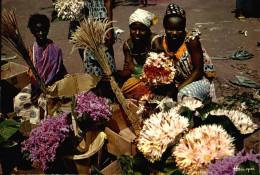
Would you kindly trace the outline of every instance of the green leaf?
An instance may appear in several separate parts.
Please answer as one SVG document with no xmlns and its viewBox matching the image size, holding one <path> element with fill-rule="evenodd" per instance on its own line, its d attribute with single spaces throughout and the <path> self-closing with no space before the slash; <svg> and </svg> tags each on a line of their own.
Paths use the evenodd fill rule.
<svg viewBox="0 0 260 175">
<path fill-rule="evenodd" d="M 203 103 L 203 108 L 200 108 L 196 110 L 199 112 L 199 113 L 202 120 L 205 120 L 206 118 L 206 113 L 207 115 L 210 111 L 215 110 L 220 108 L 220 104 L 219 106 L 218 104 L 211 101 L 211 99 L 206 99 Z"/>
<path fill-rule="evenodd" d="M 18 121 L 17 123 L 16 121 L 12 119 L 7 119 L 9 120 L 6 120 L 0 123 L 0 135 L 4 138 L 2 139 L 6 139 L 6 140 L 13 136 L 18 130 L 21 125 Z"/>
<path fill-rule="evenodd" d="M 91 175 L 104 175 L 99 169 L 92 165 L 91 168 Z"/>
<path fill-rule="evenodd" d="M 121 172 L 122 175 L 134 175 L 133 164 L 133 158 L 131 156 L 125 155 L 121 155 L 117 157 L 117 158 Z"/>
<path fill-rule="evenodd" d="M 194 125 L 194 119 L 193 119 L 195 115 L 195 111 L 191 111 L 188 107 L 181 107 L 180 111 L 180 115 L 184 116 L 184 117 L 188 118 L 189 122 L 190 123 L 189 128 L 192 128 Z"/>
<path fill-rule="evenodd" d="M 259 166 L 256 162 L 252 161 L 247 161 L 242 163 L 241 163 L 236 170 L 237 170 L 236 175 L 259 175 Z"/>
<path fill-rule="evenodd" d="M 180 115 L 181 115 L 189 119 L 189 121 L 192 119 L 195 113 L 195 111 L 191 111 L 188 107 L 181 107 L 180 111 Z"/>
<path fill-rule="evenodd" d="M 143 71 L 143 65 L 138 64 L 138 65 L 135 66 L 132 76 L 138 79 L 139 79 L 141 74 Z"/>
<path fill-rule="evenodd" d="M 24 159 L 28 159 L 30 154 L 30 152 L 28 151 L 23 151 L 22 154 L 23 152 L 23 157 Z"/>
<path fill-rule="evenodd" d="M 204 124 L 216 124 L 220 125 L 226 130 L 228 134 L 235 138 L 235 140 L 239 140 L 244 136 L 242 135 L 241 135 L 239 130 L 237 129 L 233 123 L 228 117 L 223 115 L 224 116 L 220 116 L 208 115 L 208 117 L 202 122 L 202 126 Z"/>
<path fill-rule="evenodd" d="M 18 143 L 14 141 L 5 139 L 0 135 L 0 143 L 1 147 L 7 147 L 5 148 L 9 147 L 12 147 L 17 145 Z"/>
<path fill-rule="evenodd" d="M 173 174 L 176 175 L 183 175 L 182 173 L 178 168 L 176 164 L 175 158 L 172 156 L 170 156 L 166 161 L 163 169 L 163 173 L 169 175 Z"/>
<path fill-rule="evenodd" d="M 74 95 L 72 97 L 72 105 L 71 106 L 72 110 L 72 114 L 75 118 L 76 121 L 78 117 L 78 115 L 76 111 L 75 113 L 76 103 L 76 99 Z"/>
</svg>

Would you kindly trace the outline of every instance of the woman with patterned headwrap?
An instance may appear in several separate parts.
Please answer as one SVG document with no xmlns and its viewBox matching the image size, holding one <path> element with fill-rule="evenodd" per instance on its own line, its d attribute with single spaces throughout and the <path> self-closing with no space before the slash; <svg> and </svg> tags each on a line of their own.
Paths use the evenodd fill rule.
<svg viewBox="0 0 260 175">
<path fill-rule="evenodd" d="M 174 62 L 177 72 L 174 79 L 175 85 L 177 88 L 177 98 L 178 102 L 182 101 L 183 97 L 187 96 L 203 100 L 209 97 L 216 101 L 215 96 L 214 85 L 210 80 L 216 76 L 216 73 L 209 57 L 203 49 L 199 40 L 199 36 L 200 32 L 196 30 L 189 33 L 186 32 L 186 15 L 184 9 L 174 4 L 169 4 L 167 8 L 166 13 L 163 20 L 164 30 L 165 28 L 165 34 L 158 38 L 153 42 L 152 47 L 156 52 L 162 52 L 166 53 L 169 57 Z M 175 87 L 171 88 L 175 90 Z"/>
<path fill-rule="evenodd" d="M 137 78 L 139 73 L 138 71 L 140 66 L 141 68 L 145 62 L 147 53 L 150 51 L 152 41 L 156 35 L 151 32 L 150 27 L 158 22 L 158 18 L 154 14 L 148 11 L 140 9 L 138 9 L 129 17 L 130 38 L 125 42 L 123 46 L 123 50 L 125 58 L 123 71 L 118 71 L 119 76 L 124 79 L 131 78 L 127 80 L 124 84 L 122 88 L 122 92 L 124 93 L 127 98 L 134 98 L 138 99 L 146 92 L 151 92 L 145 86 L 143 82 L 142 82 Z M 136 76 L 130 76 L 134 74 Z"/>
</svg>

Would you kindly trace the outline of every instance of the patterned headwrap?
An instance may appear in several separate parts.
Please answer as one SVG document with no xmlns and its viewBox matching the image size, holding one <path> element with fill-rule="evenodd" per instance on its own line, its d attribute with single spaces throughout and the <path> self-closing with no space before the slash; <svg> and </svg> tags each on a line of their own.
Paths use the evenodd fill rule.
<svg viewBox="0 0 260 175">
<path fill-rule="evenodd" d="M 166 16 L 171 15 L 176 15 L 182 18 L 186 18 L 186 14 L 183 8 L 182 8 L 177 5 L 173 4 L 169 4 L 167 8 L 165 16 L 166 14 Z"/>
<path fill-rule="evenodd" d="M 158 19 L 159 18 L 152 13 L 148 11 L 140 9 L 138 9 L 130 16 L 129 21 L 129 25 L 130 25 L 135 22 L 139 22 L 143 24 L 149 28 L 153 25 L 155 25 L 157 23 Z"/>
</svg>

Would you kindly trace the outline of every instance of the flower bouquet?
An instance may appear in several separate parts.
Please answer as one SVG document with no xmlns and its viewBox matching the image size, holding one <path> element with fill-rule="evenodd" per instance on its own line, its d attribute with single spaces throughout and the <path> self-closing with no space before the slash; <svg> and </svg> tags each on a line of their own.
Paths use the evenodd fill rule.
<svg viewBox="0 0 260 175">
<path fill-rule="evenodd" d="M 144 173 L 151 172 L 171 174 L 173 173 L 182 174 L 225 174 L 226 171 L 234 172 L 236 169 L 235 175 L 241 169 L 246 170 L 250 168 L 257 172 L 260 163 L 258 159 L 259 155 L 251 153 L 245 155 L 242 159 L 242 153 L 238 153 L 240 161 L 235 161 L 239 159 L 234 157 L 236 152 L 242 149 L 239 144 L 243 143 L 244 138 L 258 129 L 258 125 L 255 124 L 250 117 L 241 111 L 235 110 L 222 109 L 223 107 L 218 104 L 214 103 L 210 100 L 202 101 L 189 97 L 184 97 L 182 103 L 178 104 L 174 103 L 171 99 L 166 97 L 165 99 L 158 101 L 158 108 L 160 111 L 153 114 L 148 118 L 144 120 L 142 128 L 136 142 L 139 153 L 134 157 L 121 156 L 118 160 L 123 172 L 129 172 L 129 170 Z M 230 164 L 225 167 L 222 173 L 216 173 L 219 165 L 231 159 Z M 241 168 L 238 171 L 237 167 Z"/>
<path fill-rule="evenodd" d="M 141 74 L 141 75 L 140 79 L 146 82 L 150 85 L 160 85 L 169 84 L 173 82 L 176 71 L 176 70 L 174 66 L 174 61 L 170 59 L 169 58 L 165 53 L 159 53 L 151 52 L 149 53 L 145 63 L 143 67 L 143 71 Z"/>
<path fill-rule="evenodd" d="M 30 137 L 21 144 L 25 147 L 23 147 L 22 150 L 28 158 L 32 160 L 32 161 L 34 165 L 42 167 L 44 171 L 45 170 L 49 169 L 54 161 L 58 155 L 59 157 L 58 152 L 61 153 L 61 147 L 60 145 L 64 142 L 66 138 L 73 134 L 73 130 L 72 126 L 68 121 L 67 114 L 64 113 L 52 118 L 49 116 L 45 119 L 35 128 L 30 132 Z"/>
<path fill-rule="evenodd" d="M 112 115 L 111 110 L 109 104 L 109 102 L 104 98 L 96 96 L 96 94 L 91 91 L 86 92 L 86 91 L 74 96 L 73 101 L 72 109 L 73 113 L 73 117 L 75 117 L 75 119 L 79 127 L 79 129 L 85 132 L 89 130 L 96 129 L 105 125 L 105 124 L 110 118 L 108 117 Z"/>
<path fill-rule="evenodd" d="M 55 166 L 55 161 L 61 158 L 62 159 L 66 158 L 71 159 L 85 159 L 92 155 L 100 149 L 101 149 L 104 143 L 105 134 L 102 129 L 108 120 L 111 114 L 111 110 L 109 104 L 105 98 L 98 97 L 91 91 L 87 92 L 83 92 L 73 97 L 72 113 L 65 113 L 61 112 L 52 118 L 49 116 L 40 123 L 36 128 L 31 131 L 28 139 L 24 141 L 22 150 L 28 158 L 32 161 L 34 165 L 40 166 L 45 171 L 47 171 Z"/>
<path fill-rule="evenodd" d="M 57 11 L 57 15 L 58 17 L 64 19 L 62 20 L 69 19 L 77 19 L 82 17 L 84 13 L 84 4 L 85 4 L 84 0 L 58 0 L 54 2 L 54 6 L 56 11 Z"/>
</svg>

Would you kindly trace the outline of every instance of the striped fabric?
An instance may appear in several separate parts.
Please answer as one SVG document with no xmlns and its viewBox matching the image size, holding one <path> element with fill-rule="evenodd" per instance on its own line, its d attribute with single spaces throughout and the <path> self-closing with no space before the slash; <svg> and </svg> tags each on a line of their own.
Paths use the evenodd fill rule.
<svg viewBox="0 0 260 175">
<path fill-rule="evenodd" d="M 47 44 L 45 46 L 41 47 L 35 42 L 33 46 L 33 62 L 35 67 L 45 84 L 48 84 L 52 79 L 58 72 L 59 71 L 62 64 L 62 52 L 59 46 L 52 41 L 53 40 L 48 40 Z M 36 80 L 35 78 L 33 83 L 36 87 L 37 88 L 39 88 L 39 86 Z"/>
</svg>

